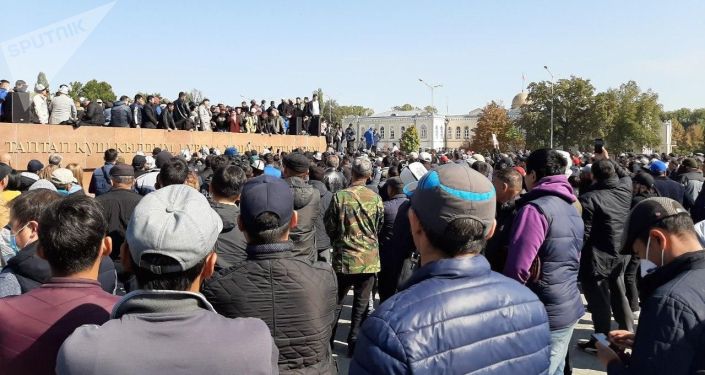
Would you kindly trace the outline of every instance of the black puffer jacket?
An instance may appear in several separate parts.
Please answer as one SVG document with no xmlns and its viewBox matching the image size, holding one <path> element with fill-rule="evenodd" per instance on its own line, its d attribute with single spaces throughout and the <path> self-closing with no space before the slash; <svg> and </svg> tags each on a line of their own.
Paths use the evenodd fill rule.
<svg viewBox="0 0 705 375">
<path fill-rule="evenodd" d="M 218 256 L 216 265 L 216 269 L 228 268 L 245 260 L 247 256 L 245 249 L 247 245 L 244 235 L 239 229 L 237 225 L 237 219 L 240 213 L 239 207 L 232 205 L 228 205 L 211 201 L 210 204 L 212 209 L 218 213 L 223 223 L 223 228 L 219 236 L 215 246 L 215 251 Z"/>
<path fill-rule="evenodd" d="M 245 317 L 255 317 L 264 320 L 271 332 L 279 351 L 279 369 L 281 374 L 331 374 L 335 373 L 330 347 L 330 343 L 337 299 L 337 284 L 335 275 L 330 265 L 320 262 L 310 263 L 305 259 L 293 255 L 291 242 L 262 245 L 247 246 L 248 259 L 228 269 L 219 271 L 205 283 L 203 293 L 218 313 L 230 318 Z"/>
<path fill-rule="evenodd" d="M 320 195 L 317 189 L 307 183 L 302 179 L 298 177 L 292 177 L 287 179 L 289 185 L 294 197 L 294 208 L 298 214 L 298 222 L 296 227 L 290 231 L 290 238 L 294 245 L 294 251 L 295 256 L 301 256 L 306 258 L 313 262 L 317 259 L 316 242 L 315 244 L 316 222 L 320 214 Z"/>
<path fill-rule="evenodd" d="M 318 217 L 315 223 L 315 228 L 316 250 L 320 252 L 331 248 L 331 241 L 325 229 L 324 215 L 330 205 L 333 195 L 321 181 L 313 180 L 309 180 L 308 183 L 317 189 L 320 195 L 320 208 Z"/>
<path fill-rule="evenodd" d="M 581 257 L 581 277 L 586 276 L 585 272 L 591 272 L 595 276 L 607 276 L 620 260 L 618 255 L 622 249 L 623 243 L 622 235 L 625 228 L 625 224 L 630 212 L 632 197 L 632 188 L 631 177 L 623 175 L 624 171 L 615 164 L 615 168 L 618 169 L 618 175 L 592 185 L 589 191 L 580 196 L 579 200 L 582 207 L 582 215 L 585 226 L 584 241 Z"/>
</svg>

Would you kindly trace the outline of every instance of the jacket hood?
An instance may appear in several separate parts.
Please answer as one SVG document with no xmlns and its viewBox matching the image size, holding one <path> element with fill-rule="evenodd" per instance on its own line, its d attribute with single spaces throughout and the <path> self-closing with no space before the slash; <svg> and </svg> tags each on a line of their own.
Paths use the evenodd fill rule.
<svg viewBox="0 0 705 375">
<path fill-rule="evenodd" d="M 323 197 L 328 191 L 328 190 L 323 182 L 316 180 L 309 180 L 308 183 L 310 185 L 317 189 L 319 192 L 321 197 Z"/>
<path fill-rule="evenodd" d="M 125 105 L 127 105 L 122 101 L 116 101 L 113 103 L 114 107 Z"/>
<path fill-rule="evenodd" d="M 522 196 L 521 199 L 524 203 L 547 195 L 556 196 L 563 199 L 571 204 L 576 201 L 572 187 L 568 182 L 566 175 L 555 175 L 553 176 L 548 176 L 541 179 L 535 184 L 532 190 Z"/>
<path fill-rule="evenodd" d="M 8 267 L 16 274 L 30 279 L 40 283 L 46 283 L 51 277 L 51 271 L 48 262 L 37 255 L 37 250 L 38 240 L 24 247 L 15 257 L 14 255 L 8 262 Z"/>
<path fill-rule="evenodd" d="M 302 179 L 298 177 L 292 177 L 287 179 L 287 182 L 293 194 L 294 200 L 294 209 L 297 210 L 302 208 L 309 204 L 313 198 L 313 195 L 318 192 L 313 186 L 309 185 Z"/>
<path fill-rule="evenodd" d="M 233 228 L 237 227 L 237 219 L 240 213 L 238 206 L 234 205 L 229 205 L 216 202 L 210 200 L 210 205 L 213 210 L 220 216 L 223 223 L 223 228 L 222 232 L 226 232 L 233 229 Z"/>
</svg>

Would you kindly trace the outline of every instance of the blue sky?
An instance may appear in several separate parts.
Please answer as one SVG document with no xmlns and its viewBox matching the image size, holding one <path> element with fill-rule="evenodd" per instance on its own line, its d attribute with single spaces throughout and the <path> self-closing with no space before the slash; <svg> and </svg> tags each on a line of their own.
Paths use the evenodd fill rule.
<svg viewBox="0 0 705 375">
<path fill-rule="evenodd" d="M 558 79 L 574 75 L 590 79 L 599 91 L 632 80 L 657 92 L 665 109 L 705 106 L 705 1 L 413 1 L 280 1 L 258 2 L 220 1 L 156 1 L 118 0 L 54 76 L 49 79 L 55 89 L 59 83 L 96 78 L 111 83 L 117 95 L 131 95 L 138 91 L 157 91 L 172 100 L 178 91 L 197 88 L 215 102 L 240 103 L 241 97 L 272 100 L 305 95 L 319 87 L 343 104 L 365 105 L 380 112 L 406 102 L 419 106 L 430 104 L 430 92 L 417 78 L 444 85 L 436 90 L 435 101 L 441 112 L 464 113 L 497 99 L 507 105 L 522 86 L 522 72 L 529 81 L 549 79 L 542 66 L 548 65 Z M 107 1 L 24 1 L 5 3 L 0 42 L 5 41 L 111 2 Z M 9 77 L 9 60 L 0 59 L 0 76 Z M 40 59 L 51 65 L 52 53 L 48 52 Z M 36 73 L 25 79 L 34 84 Z"/>
</svg>

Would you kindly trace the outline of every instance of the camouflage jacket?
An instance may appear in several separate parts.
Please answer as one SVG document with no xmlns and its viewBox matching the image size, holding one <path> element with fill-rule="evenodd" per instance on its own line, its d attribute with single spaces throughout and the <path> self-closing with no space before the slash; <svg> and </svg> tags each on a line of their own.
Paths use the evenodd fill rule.
<svg viewBox="0 0 705 375">
<path fill-rule="evenodd" d="M 380 271 L 380 265 L 378 235 L 383 222 L 384 210 L 381 197 L 365 186 L 352 186 L 334 194 L 332 201 L 325 215 L 325 226 L 332 243 L 333 251 L 333 267 L 336 272 L 346 274 L 375 273 Z"/>
</svg>

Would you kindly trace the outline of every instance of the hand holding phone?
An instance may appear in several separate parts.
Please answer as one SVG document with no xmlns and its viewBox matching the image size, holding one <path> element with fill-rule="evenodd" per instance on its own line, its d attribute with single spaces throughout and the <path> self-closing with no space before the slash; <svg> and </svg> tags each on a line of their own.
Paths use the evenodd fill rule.
<svg viewBox="0 0 705 375">
<path fill-rule="evenodd" d="M 604 142 L 601 138 L 597 138 L 596 140 L 595 138 L 594 151 L 594 152 L 600 154 L 603 152 Z"/>
<path fill-rule="evenodd" d="M 606 347 L 610 347 L 610 343 L 607 338 L 605 334 L 601 333 L 594 333 L 596 334 L 592 334 L 592 338 L 596 340 L 598 342 L 602 344 Z"/>
</svg>

